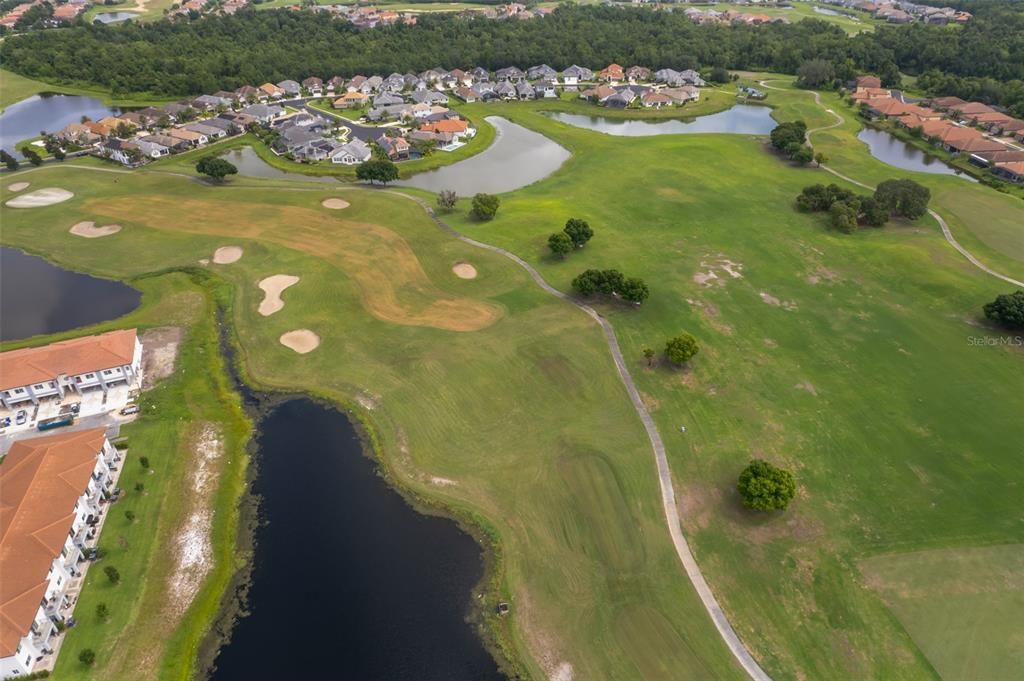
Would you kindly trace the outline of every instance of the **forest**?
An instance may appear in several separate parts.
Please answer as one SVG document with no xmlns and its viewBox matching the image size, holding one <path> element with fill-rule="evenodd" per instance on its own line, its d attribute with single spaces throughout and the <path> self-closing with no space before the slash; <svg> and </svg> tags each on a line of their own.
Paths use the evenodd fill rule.
<svg viewBox="0 0 1024 681">
<path fill-rule="evenodd" d="M 965 94 L 1024 113 L 1024 12 L 1008 0 L 998 0 L 975 7 L 975 20 L 963 27 L 912 25 L 887 27 L 849 37 L 839 28 L 817 20 L 759 26 L 696 25 L 682 14 L 600 6 L 561 6 L 549 17 L 527 21 L 499 21 L 437 13 L 422 15 L 417 24 L 358 30 L 346 21 L 310 11 L 242 11 L 235 15 L 161 21 L 147 24 L 88 25 L 9 36 L 0 44 L 0 60 L 8 70 L 47 81 L 101 86 L 120 96 L 132 93 L 180 96 L 303 77 L 420 71 L 429 68 L 528 66 L 545 62 L 558 70 L 575 63 L 597 68 L 612 62 L 681 69 L 717 67 L 794 73 L 806 61 L 818 57 L 832 63 L 839 80 L 860 72 L 878 73 L 887 85 L 900 86 L 900 74 L 926 75 L 922 82 L 942 94 Z"/>
</svg>

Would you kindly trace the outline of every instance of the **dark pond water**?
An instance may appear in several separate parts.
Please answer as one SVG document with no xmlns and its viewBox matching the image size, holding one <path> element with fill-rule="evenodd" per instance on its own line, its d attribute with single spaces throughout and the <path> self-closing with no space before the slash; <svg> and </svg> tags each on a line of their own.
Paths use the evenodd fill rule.
<svg viewBox="0 0 1024 681">
<path fill-rule="evenodd" d="M 618 136 L 649 136 L 671 134 L 722 133 L 757 135 L 766 135 L 778 124 L 771 116 L 771 111 L 769 107 L 740 104 L 722 112 L 687 120 L 674 119 L 660 120 L 618 119 L 605 117 L 563 113 L 550 114 L 554 119 L 574 126 Z"/>
<path fill-rule="evenodd" d="M 970 176 L 956 171 L 938 158 L 929 156 L 917 148 L 883 131 L 869 128 L 865 128 L 858 133 L 858 138 L 868 145 L 871 155 L 888 165 L 907 170 L 935 174 L 956 175 L 974 181 Z"/>
<path fill-rule="evenodd" d="M 239 175 L 253 177 L 320 182 L 337 183 L 335 178 L 327 176 L 310 176 L 280 170 L 263 161 L 250 146 L 229 151 L 222 156 L 237 167 Z"/>
<path fill-rule="evenodd" d="M 358 435 L 343 413 L 301 397 L 279 404 L 261 420 L 254 491 L 262 499 L 251 585 L 248 596 L 249 615 L 237 621 L 230 642 L 222 648 L 211 677 L 214 681 L 289 679 L 373 681 L 497 681 L 504 678 L 464 617 L 470 608 L 473 587 L 483 575 L 481 549 L 450 520 L 418 514 L 376 474 L 375 465 L 363 455 Z"/>
<path fill-rule="evenodd" d="M 55 333 L 120 317 L 135 309 L 140 303 L 142 293 L 124 284 L 62 269 L 41 258 L 28 255 L 15 249 L 3 247 L 0 251 L 0 340 L 14 340 L 41 334 Z"/>
<path fill-rule="evenodd" d="M 447 189 L 452 190 L 461 196 L 469 196 L 480 192 L 489 193 L 501 193 L 515 190 L 541 180 L 556 171 L 570 156 L 570 152 L 545 136 L 497 116 L 490 116 L 485 119 L 497 129 L 497 136 L 491 146 L 482 152 L 465 160 L 438 169 L 417 174 L 406 180 L 398 181 L 395 185 L 414 187 L 435 192 Z"/>
<path fill-rule="evenodd" d="M 109 107 L 99 100 L 90 97 L 44 93 L 30 97 L 6 108 L 0 116 L 0 147 L 13 154 L 16 143 L 39 135 L 41 131 L 54 132 L 73 122 L 79 122 L 83 115 L 95 120 L 120 112 L 120 109 Z"/>
<path fill-rule="evenodd" d="M 96 14 L 93 20 L 94 23 L 110 24 L 117 23 L 136 18 L 139 14 L 135 12 L 126 12 L 120 11 L 118 12 L 106 12 Z"/>
</svg>

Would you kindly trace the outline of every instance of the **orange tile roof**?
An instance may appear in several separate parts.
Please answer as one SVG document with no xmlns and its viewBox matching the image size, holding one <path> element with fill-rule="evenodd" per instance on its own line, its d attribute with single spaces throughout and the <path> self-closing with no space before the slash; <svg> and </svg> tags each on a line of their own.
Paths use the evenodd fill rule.
<svg viewBox="0 0 1024 681">
<path fill-rule="evenodd" d="M 0 353 L 0 390 L 34 384 L 53 379 L 60 374 L 71 376 L 102 369 L 131 364 L 134 357 L 136 334 L 136 329 L 127 329 L 73 339 L 35 348 L 27 348 Z"/>
<path fill-rule="evenodd" d="M 0 574 L 4 575 L 0 583 L 0 657 L 11 656 L 30 627 L 46 591 L 48 571 L 53 560 L 60 554 L 72 524 L 74 504 L 86 488 L 105 438 L 105 428 L 91 429 L 19 441 L 12 446 L 0 467 Z"/>
<path fill-rule="evenodd" d="M 466 121 L 457 119 L 447 119 L 439 121 L 424 124 L 420 128 L 421 131 L 441 133 L 456 133 L 465 132 L 468 128 L 468 124 Z"/>
</svg>

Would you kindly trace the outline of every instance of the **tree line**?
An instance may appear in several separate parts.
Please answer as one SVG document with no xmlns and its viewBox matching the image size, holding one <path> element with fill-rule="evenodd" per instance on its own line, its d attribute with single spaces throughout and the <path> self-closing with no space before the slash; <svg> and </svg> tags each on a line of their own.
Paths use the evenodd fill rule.
<svg viewBox="0 0 1024 681">
<path fill-rule="evenodd" d="M 599 6 L 562 6 L 546 18 L 528 21 L 497 21 L 435 13 L 422 14 L 415 26 L 396 25 L 360 31 L 344 20 L 307 11 L 241 11 L 234 15 L 160 21 L 147 24 L 89 25 L 82 21 L 71 27 L 8 37 L 0 47 L 4 67 L 30 77 L 105 87 L 117 96 L 132 93 L 181 96 L 304 77 L 420 71 L 429 68 L 528 66 L 544 62 L 559 70 L 575 63 L 596 68 L 614 62 L 661 68 L 716 68 L 766 70 L 793 74 L 807 61 L 820 58 L 831 64 L 838 78 L 861 72 L 879 73 L 888 84 L 899 85 L 900 71 L 915 74 L 938 72 L 966 79 L 988 79 L 1000 86 L 982 93 L 987 97 L 1015 96 L 1024 84 L 1024 14 L 1008 3 L 991 14 L 982 14 L 959 30 L 919 24 L 887 27 L 849 37 L 836 26 L 814 19 L 760 26 L 697 25 L 681 14 Z"/>
</svg>

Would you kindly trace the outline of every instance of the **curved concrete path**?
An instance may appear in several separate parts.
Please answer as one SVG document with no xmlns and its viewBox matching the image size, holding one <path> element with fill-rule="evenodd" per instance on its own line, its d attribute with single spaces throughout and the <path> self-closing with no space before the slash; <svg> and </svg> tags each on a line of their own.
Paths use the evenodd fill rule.
<svg viewBox="0 0 1024 681">
<path fill-rule="evenodd" d="M 750 678 L 756 681 L 772 681 L 759 665 L 732 627 L 706 581 L 693 555 L 683 534 L 670 470 L 663 441 L 652 417 L 643 402 L 629 371 L 611 324 L 594 309 L 550 285 L 534 267 L 515 254 L 497 246 L 477 241 L 462 234 L 440 219 L 430 205 L 424 200 L 397 191 L 382 189 L 382 191 L 409 199 L 419 204 L 439 227 L 464 243 L 499 254 L 511 260 L 523 268 L 544 291 L 581 309 L 599 324 L 603 331 L 615 365 L 633 405 L 645 428 L 655 457 L 665 517 L 674 547 L 687 575 L 725 644 Z"/>
<path fill-rule="evenodd" d="M 945 240 L 971 263 L 980 270 L 1001 280 L 1019 287 L 1024 288 L 1024 283 L 994 270 L 983 263 L 956 240 L 946 221 L 934 210 L 928 208 L 928 214 L 935 219 L 940 226 Z M 806 132 L 806 143 L 813 148 L 811 137 L 813 133 L 837 127 L 845 122 L 844 118 L 833 110 L 825 107 L 821 102 L 820 95 L 817 91 L 808 91 L 815 98 L 815 103 L 837 119 L 834 124 L 811 129 Z M 875 188 L 847 176 L 821 163 L 820 168 L 854 185 L 874 192 Z M 758 83 L 763 87 L 779 91 L 787 91 L 784 89 L 767 85 L 768 81 L 762 80 Z"/>
</svg>

